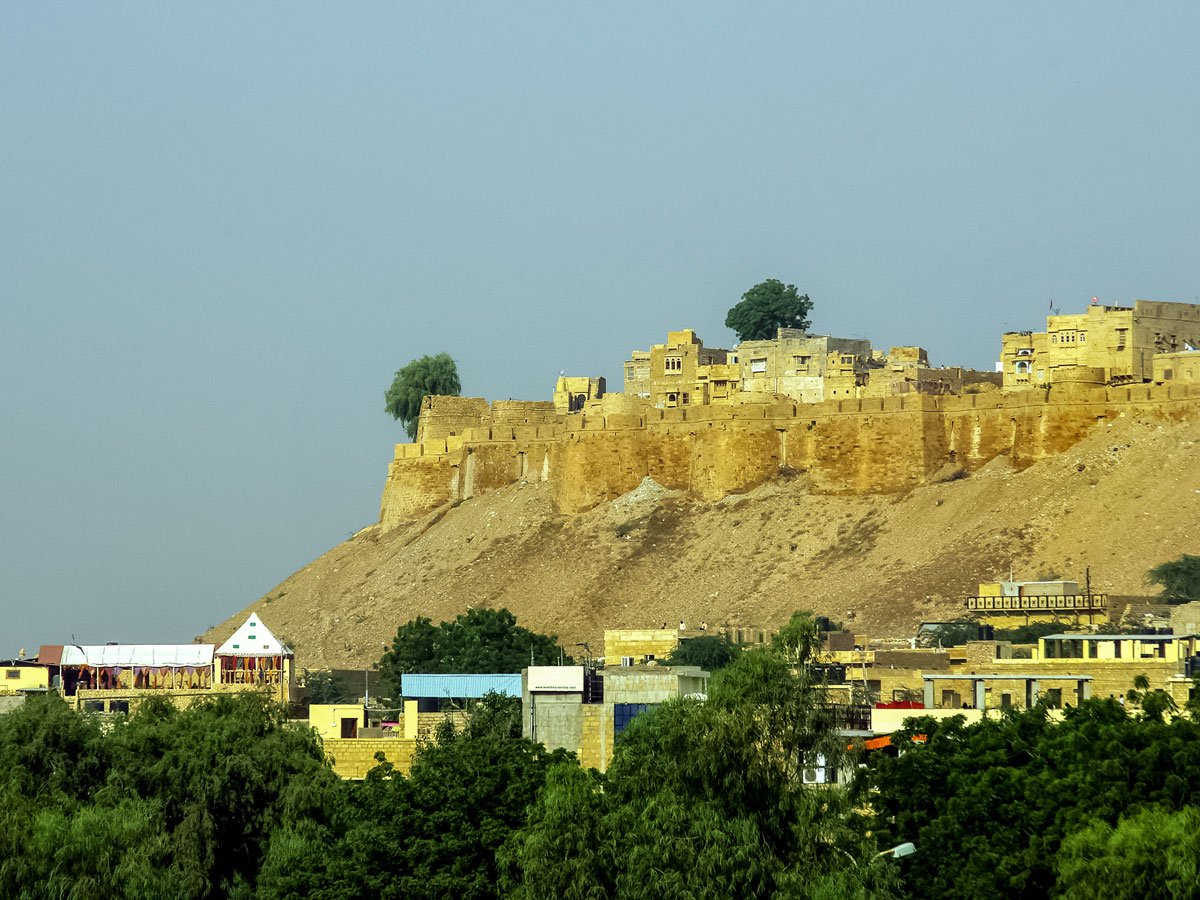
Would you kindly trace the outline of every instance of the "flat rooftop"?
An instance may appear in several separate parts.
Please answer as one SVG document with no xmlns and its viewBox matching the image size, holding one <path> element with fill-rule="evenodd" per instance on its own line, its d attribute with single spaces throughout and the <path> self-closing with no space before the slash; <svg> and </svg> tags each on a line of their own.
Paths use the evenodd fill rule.
<svg viewBox="0 0 1200 900">
<path fill-rule="evenodd" d="M 922 675 L 923 680 L 954 680 L 963 681 L 986 680 L 1030 680 L 1047 681 L 1051 680 L 1092 681 L 1092 675 L 1056 674 L 1038 674 L 1018 673 L 982 674 L 975 674 Z"/>
<path fill-rule="evenodd" d="M 1152 641 L 1165 642 L 1194 636 L 1195 635 L 1159 634 L 1056 634 L 1043 636 L 1045 640 L 1080 640 L 1103 641 L 1113 641 L 1136 640 L 1145 642 Z"/>
</svg>

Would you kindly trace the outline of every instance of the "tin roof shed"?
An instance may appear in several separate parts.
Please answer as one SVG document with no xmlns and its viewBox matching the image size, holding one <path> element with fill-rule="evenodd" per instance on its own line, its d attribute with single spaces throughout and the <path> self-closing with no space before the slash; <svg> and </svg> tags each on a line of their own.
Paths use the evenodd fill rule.
<svg viewBox="0 0 1200 900">
<path fill-rule="evenodd" d="M 407 699 L 478 699 L 491 692 L 517 697 L 521 697 L 521 674 L 402 674 L 401 694 Z"/>
</svg>

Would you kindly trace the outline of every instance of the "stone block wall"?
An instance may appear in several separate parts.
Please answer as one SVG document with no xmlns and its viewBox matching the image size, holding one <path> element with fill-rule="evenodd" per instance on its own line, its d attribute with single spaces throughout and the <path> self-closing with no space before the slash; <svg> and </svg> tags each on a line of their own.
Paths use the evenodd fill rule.
<svg viewBox="0 0 1200 900">
<path fill-rule="evenodd" d="M 669 656 L 679 646 L 680 634 L 676 626 L 665 629 L 648 629 L 636 630 L 630 629 L 608 630 L 604 631 L 604 656 L 607 667 L 619 666 L 622 657 L 631 657 L 638 662 L 648 655 L 660 660 Z"/>
<path fill-rule="evenodd" d="M 418 425 L 417 442 L 420 443 L 462 435 L 468 427 L 478 427 L 489 412 L 489 407 L 485 398 L 477 398 L 438 396 L 430 396 L 423 399 Z"/>
<path fill-rule="evenodd" d="M 346 779 L 361 779 L 379 763 L 374 756 L 379 752 L 400 772 L 407 774 L 411 769 L 418 741 L 399 738 L 326 738 L 323 743 L 326 755 L 332 762 L 335 773 Z"/>
<path fill-rule="evenodd" d="M 581 706 L 581 738 L 578 755 L 580 765 L 584 768 L 594 768 L 602 772 L 606 771 L 613 755 L 614 733 L 613 709 L 611 704 L 590 704 Z"/>
</svg>

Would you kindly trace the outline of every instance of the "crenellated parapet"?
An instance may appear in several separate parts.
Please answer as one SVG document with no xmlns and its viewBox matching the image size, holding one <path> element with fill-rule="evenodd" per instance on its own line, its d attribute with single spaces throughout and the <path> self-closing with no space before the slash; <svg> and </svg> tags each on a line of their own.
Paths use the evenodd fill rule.
<svg viewBox="0 0 1200 900">
<path fill-rule="evenodd" d="M 1081 381 L 1036 391 L 939 396 L 916 394 L 809 404 L 768 397 L 754 402 L 658 409 L 631 395 L 608 394 L 567 415 L 555 411 L 553 404 L 429 397 L 422 411 L 418 443 L 396 445 L 381 503 L 381 524 L 391 528 L 444 504 L 524 480 L 550 482 L 558 509 L 577 513 L 632 490 L 648 475 L 665 487 L 710 500 L 751 489 L 787 471 L 806 471 L 814 492 L 848 494 L 895 494 L 923 484 L 948 465 L 970 472 L 1003 455 L 1019 469 L 1069 449 L 1099 424 L 1125 417 L 1177 420 L 1200 417 L 1200 384 L 1099 387 Z"/>
</svg>

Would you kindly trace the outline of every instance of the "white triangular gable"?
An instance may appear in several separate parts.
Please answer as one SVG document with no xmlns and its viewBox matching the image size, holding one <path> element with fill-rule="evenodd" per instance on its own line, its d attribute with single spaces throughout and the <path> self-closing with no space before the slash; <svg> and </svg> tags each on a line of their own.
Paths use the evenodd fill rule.
<svg viewBox="0 0 1200 900">
<path fill-rule="evenodd" d="M 216 656 L 239 656 L 246 657 L 290 655 L 290 650 L 284 646 L 266 626 L 256 614 L 251 614 L 244 624 L 237 629 L 231 637 L 216 650 Z"/>
</svg>

